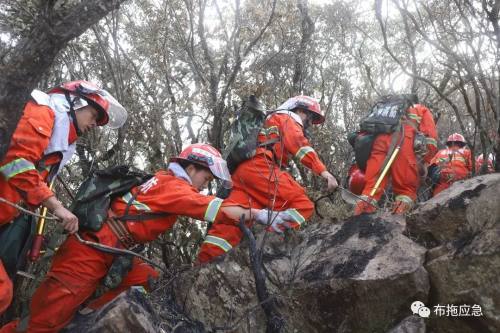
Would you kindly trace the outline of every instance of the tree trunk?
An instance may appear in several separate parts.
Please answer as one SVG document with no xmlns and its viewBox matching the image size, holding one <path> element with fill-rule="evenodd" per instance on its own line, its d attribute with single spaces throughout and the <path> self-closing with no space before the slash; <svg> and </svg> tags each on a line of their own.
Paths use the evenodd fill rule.
<svg viewBox="0 0 500 333">
<path fill-rule="evenodd" d="M 10 144 L 10 139 L 22 114 L 23 107 L 29 97 L 30 92 L 34 89 L 44 73 L 49 69 L 57 55 L 66 45 L 69 41 L 77 37 L 111 11 L 118 8 L 124 0 L 110 0 L 106 1 L 94 0 L 86 0 L 69 7 L 70 11 L 63 5 L 56 10 L 52 8 L 46 9 L 47 4 L 41 5 L 39 17 L 35 18 L 30 31 L 20 40 L 12 51 L 4 59 L 0 64 L 0 114 L 0 161 L 4 156 Z"/>
</svg>

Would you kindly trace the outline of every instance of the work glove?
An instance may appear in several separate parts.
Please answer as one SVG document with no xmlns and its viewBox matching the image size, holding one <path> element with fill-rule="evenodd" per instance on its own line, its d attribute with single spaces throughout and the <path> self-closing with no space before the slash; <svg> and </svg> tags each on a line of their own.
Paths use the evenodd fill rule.
<svg viewBox="0 0 500 333">
<path fill-rule="evenodd" d="M 262 209 L 255 215 L 254 220 L 258 223 L 269 227 L 273 231 L 281 234 L 286 229 L 290 229 L 292 226 L 291 222 L 293 222 L 292 217 L 288 213 L 284 211 L 278 212 L 274 211 L 270 211 L 267 209 Z"/>
</svg>

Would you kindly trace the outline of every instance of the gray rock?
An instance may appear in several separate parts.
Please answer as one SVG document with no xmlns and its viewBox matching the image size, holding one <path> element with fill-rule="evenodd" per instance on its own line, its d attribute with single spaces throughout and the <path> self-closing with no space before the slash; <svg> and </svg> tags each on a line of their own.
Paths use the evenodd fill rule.
<svg viewBox="0 0 500 333">
<path fill-rule="evenodd" d="M 410 306 L 414 300 L 426 301 L 429 289 L 428 275 L 424 267 L 425 249 L 401 234 L 400 226 L 372 216 L 352 217 L 341 224 L 320 223 L 310 226 L 305 230 L 283 240 L 272 234 L 260 234 L 261 238 L 266 238 L 263 258 L 267 271 L 269 292 L 276 297 L 278 306 L 287 324 L 285 332 L 365 332 L 386 331 L 411 313 Z M 195 274 L 191 273 L 180 279 L 176 291 L 176 299 L 184 299 L 184 308 L 191 316 L 204 323 L 207 328 L 223 327 L 236 332 L 265 332 L 265 318 L 256 299 L 253 275 L 249 268 L 247 249 L 240 246 L 219 263 L 204 266 Z"/>
<path fill-rule="evenodd" d="M 389 333 L 426 333 L 426 326 L 424 318 L 422 318 L 416 315 L 414 315 L 406 318 L 402 321 L 395 327 L 388 332 Z"/>
<path fill-rule="evenodd" d="M 440 193 L 435 197 L 419 205 L 417 209 L 407 218 L 407 235 L 426 247 L 431 248 L 461 238 L 467 234 L 473 234 L 479 231 L 490 228 L 499 223 L 500 219 L 500 173 L 495 173 L 476 177 L 463 181 L 456 182 L 448 189 Z"/>
<path fill-rule="evenodd" d="M 155 316 L 153 308 L 144 293 L 134 288 L 133 288 L 121 294 L 111 302 L 100 309 L 89 314 L 83 315 L 79 314 L 74 319 L 62 332 L 73 333 L 114 333 L 118 332 L 143 333 L 154 333 L 161 332 L 158 327 L 158 320 Z"/>
<path fill-rule="evenodd" d="M 434 306 L 451 304 L 457 306 L 466 305 L 470 306 L 477 305 L 481 307 L 482 316 L 472 316 L 448 317 L 434 316 L 430 326 L 439 332 L 500 332 L 500 226 L 482 231 L 448 244 L 446 253 L 428 262 L 426 266 L 430 276 L 432 286 L 431 297 Z"/>
</svg>

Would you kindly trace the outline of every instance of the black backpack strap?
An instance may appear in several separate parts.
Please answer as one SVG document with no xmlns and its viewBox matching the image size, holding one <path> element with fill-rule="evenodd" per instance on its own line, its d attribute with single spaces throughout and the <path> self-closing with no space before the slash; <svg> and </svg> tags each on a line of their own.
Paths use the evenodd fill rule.
<svg viewBox="0 0 500 333">
<path fill-rule="evenodd" d="M 130 215 L 126 214 L 115 218 L 123 222 L 132 221 L 138 221 L 140 222 L 157 218 L 164 217 L 171 215 L 170 213 L 160 212 L 162 213 L 152 213 L 136 214 Z"/>
</svg>

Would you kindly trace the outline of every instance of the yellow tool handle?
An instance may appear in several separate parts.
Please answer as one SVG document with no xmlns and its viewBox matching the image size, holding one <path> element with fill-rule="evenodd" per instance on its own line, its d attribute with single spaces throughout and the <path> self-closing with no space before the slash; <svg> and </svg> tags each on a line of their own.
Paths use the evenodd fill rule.
<svg viewBox="0 0 500 333">
<path fill-rule="evenodd" d="M 370 193 L 370 197 L 373 197 L 375 194 L 380 185 L 380 184 L 385 177 L 393 162 L 399 152 L 400 148 L 400 146 L 396 147 L 388 162 L 383 170 L 374 187 Z"/>
<path fill-rule="evenodd" d="M 43 233 L 45 222 L 45 218 L 47 214 L 47 208 L 45 207 L 43 207 L 40 216 L 41 214 L 41 216 L 38 221 L 37 228 L 37 235 L 42 235 Z M 55 180 L 51 181 L 49 185 L 49 189 L 52 190 L 53 188 L 54 181 Z"/>
</svg>

